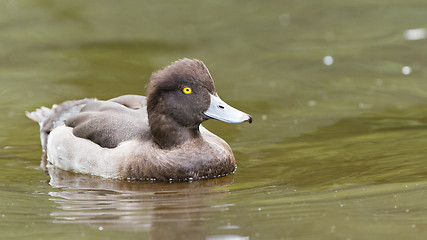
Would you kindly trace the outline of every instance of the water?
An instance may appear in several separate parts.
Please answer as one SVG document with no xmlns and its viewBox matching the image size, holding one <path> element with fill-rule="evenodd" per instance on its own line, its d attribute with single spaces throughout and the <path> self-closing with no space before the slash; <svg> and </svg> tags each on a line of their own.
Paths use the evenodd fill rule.
<svg viewBox="0 0 427 240">
<path fill-rule="evenodd" d="M 427 235 L 427 205 L 424 200 L 427 193 L 427 171 L 424 167 L 427 140 L 426 23 L 427 2 L 419 1 L 294 1 L 244 2 L 232 1 L 163 3 L 154 1 L 104 1 L 100 3 L 81 1 L 9 1 L 0 2 L 0 84 L 0 186 L 0 239 L 9 239 L 285 239 L 424 239 Z M 152 72 L 182 57 L 199 58 L 207 64 L 214 78 L 219 95 L 231 105 L 252 115 L 255 123 L 234 125 L 211 121 L 203 125 L 227 141 L 232 147 L 238 162 L 237 172 L 233 176 L 207 181 L 170 184 L 114 181 L 53 170 L 45 174 L 39 166 L 42 153 L 39 144 L 38 126 L 23 116 L 25 111 L 71 99 L 90 97 L 106 99 L 129 93 L 145 94 L 147 81 Z"/>
</svg>

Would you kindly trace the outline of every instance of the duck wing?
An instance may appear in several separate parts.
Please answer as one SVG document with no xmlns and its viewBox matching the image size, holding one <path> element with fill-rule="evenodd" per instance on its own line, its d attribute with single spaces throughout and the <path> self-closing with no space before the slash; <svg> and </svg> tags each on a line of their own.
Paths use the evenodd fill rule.
<svg viewBox="0 0 427 240">
<path fill-rule="evenodd" d="M 82 108 L 80 112 L 70 117 L 65 121 L 65 125 L 73 128 L 73 134 L 78 137 L 87 139 L 105 148 L 115 148 L 122 142 L 135 139 L 144 140 L 149 134 L 149 130 L 147 114 L 145 104 L 145 97 L 133 95 L 126 95 L 106 101 L 94 101 L 87 104 Z"/>
</svg>

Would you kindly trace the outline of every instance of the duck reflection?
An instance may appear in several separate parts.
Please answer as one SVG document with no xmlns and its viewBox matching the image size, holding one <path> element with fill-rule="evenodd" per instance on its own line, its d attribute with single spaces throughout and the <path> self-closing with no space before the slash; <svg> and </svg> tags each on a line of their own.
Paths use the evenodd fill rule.
<svg viewBox="0 0 427 240">
<path fill-rule="evenodd" d="M 81 223 L 91 225 L 101 230 L 108 228 L 147 229 L 152 239 L 204 239 L 206 223 L 214 213 L 226 210 L 227 206 L 213 207 L 209 201 L 224 197 L 228 190 L 219 190 L 218 188 L 227 186 L 233 182 L 233 175 L 216 179 L 187 183 L 158 183 L 110 180 L 92 176 L 72 173 L 51 167 L 46 168 L 51 178 L 50 185 L 58 190 L 49 193 L 51 200 L 58 204 L 62 210 L 51 213 L 57 223 Z"/>
</svg>

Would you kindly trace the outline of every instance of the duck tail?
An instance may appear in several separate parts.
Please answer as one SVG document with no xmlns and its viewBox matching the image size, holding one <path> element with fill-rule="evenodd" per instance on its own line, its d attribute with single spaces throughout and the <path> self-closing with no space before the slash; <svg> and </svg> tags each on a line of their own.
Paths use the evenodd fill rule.
<svg viewBox="0 0 427 240">
<path fill-rule="evenodd" d="M 27 117 L 34 121 L 39 123 L 42 128 L 43 122 L 43 120 L 49 118 L 49 116 L 55 111 L 53 110 L 57 107 L 56 103 L 55 106 L 54 104 L 50 110 L 49 108 L 42 106 L 41 108 L 34 110 L 36 111 L 30 112 L 26 111 L 25 113 Z"/>
<path fill-rule="evenodd" d="M 74 114 L 78 113 L 85 105 L 91 102 L 95 101 L 95 99 L 81 99 L 83 100 L 67 101 L 62 103 L 58 105 L 54 104 L 51 108 L 44 107 L 44 106 L 32 112 L 25 112 L 26 116 L 30 119 L 36 122 L 40 125 L 40 132 L 41 144 L 44 152 L 46 149 L 48 136 L 51 131 L 57 126 L 63 124 L 67 118 Z"/>
</svg>

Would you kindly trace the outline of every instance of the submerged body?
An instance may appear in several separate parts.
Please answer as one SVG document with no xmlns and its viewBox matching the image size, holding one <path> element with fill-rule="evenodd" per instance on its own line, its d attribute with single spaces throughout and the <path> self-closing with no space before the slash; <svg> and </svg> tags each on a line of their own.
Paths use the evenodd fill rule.
<svg viewBox="0 0 427 240">
<path fill-rule="evenodd" d="M 235 159 L 229 145 L 223 140 L 202 127 L 200 123 L 211 118 L 229 122 L 252 121 L 250 116 L 227 105 L 218 98 L 210 75 L 206 67 L 201 61 L 184 59 L 174 63 L 170 66 L 153 74 L 150 81 L 147 97 L 135 95 L 126 95 L 106 101 L 87 99 L 65 102 L 50 109 L 42 108 L 26 115 L 39 123 L 41 128 L 41 142 L 49 163 L 54 166 L 69 171 L 100 176 L 106 178 L 167 181 L 183 181 L 215 178 L 233 173 L 235 169 Z"/>
</svg>

